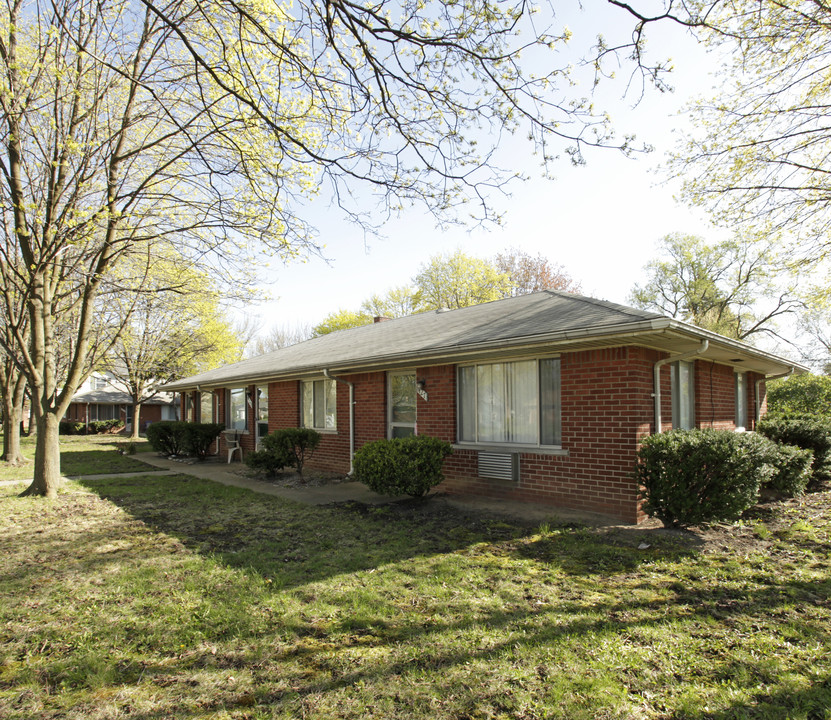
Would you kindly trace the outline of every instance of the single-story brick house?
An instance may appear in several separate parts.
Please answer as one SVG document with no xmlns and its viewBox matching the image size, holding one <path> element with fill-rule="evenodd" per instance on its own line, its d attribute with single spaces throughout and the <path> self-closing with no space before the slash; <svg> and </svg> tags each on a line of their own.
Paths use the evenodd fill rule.
<svg viewBox="0 0 831 720">
<path fill-rule="evenodd" d="M 264 433 L 285 427 L 314 426 L 324 437 L 308 467 L 348 473 L 354 451 L 371 440 L 419 433 L 453 442 L 455 453 L 446 460 L 444 491 L 537 502 L 606 514 L 634 524 L 644 518 L 632 472 L 639 443 L 646 435 L 675 427 L 708 427 L 752 430 L 765 408 L 765 379 L 808 370 L 784 358 L 664 316 L 582 296 L 546 291 L 455 310 L 430 312 L 396 319 L 376 318 L 375 324 L 329 334 L 257 357 L 168 384 L 164 390 L 182 392 L 184 416 L 219 422 L 242 433 L 243 450 L 253 450 Z"/>
</svg>

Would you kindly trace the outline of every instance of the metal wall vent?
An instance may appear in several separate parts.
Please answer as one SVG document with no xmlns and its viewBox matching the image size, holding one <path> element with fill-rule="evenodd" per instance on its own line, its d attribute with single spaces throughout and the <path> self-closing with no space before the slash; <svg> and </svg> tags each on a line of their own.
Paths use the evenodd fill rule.
<svg viewBox="0 0 831 720">
<path fill-rule="evenodd" d="M 500 454 L 479 452 L 478 455 L 478 473 L 479 477 L 488 478 L 518 482 L 519 478 L 519 455 L 515 453 Z"/>
</svg>

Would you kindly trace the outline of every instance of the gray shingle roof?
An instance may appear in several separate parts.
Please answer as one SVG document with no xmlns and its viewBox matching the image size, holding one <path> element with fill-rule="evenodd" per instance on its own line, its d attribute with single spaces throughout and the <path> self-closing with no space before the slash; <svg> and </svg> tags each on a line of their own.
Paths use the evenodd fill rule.
<svg viewBox="0 0 831 720">
<path fill-rule="evenodd" d="M 544 291 L 455 310 L 433 311 L 328 334 L 254 358 L 189 377 L 166 385 L 165 390 L 220 387 L 236 383 L 318 373 L 325 368 L 335 372 L 356 371 L 367 368 L 417 362 L 438 362 L 442 358 L 459 359 L 481 353 L 550 344 L 552 352 L 558 343 L 573 342 L 577 338 L 595 338 L 611 346 L 610 338 L 633 333 L 649 334 L 664 333 L 671 324 L 695 342 L 697 337 L 721 337 L 669 319 L 657 314 L 587 297 L 555 291 Z M 749 346 L 722 338 L 734 353 Z M 779 366 L 786 367 L 790 363 L 780 358 Z M 761 352 L 767 359 L 775 357 Z"/>
</svg>

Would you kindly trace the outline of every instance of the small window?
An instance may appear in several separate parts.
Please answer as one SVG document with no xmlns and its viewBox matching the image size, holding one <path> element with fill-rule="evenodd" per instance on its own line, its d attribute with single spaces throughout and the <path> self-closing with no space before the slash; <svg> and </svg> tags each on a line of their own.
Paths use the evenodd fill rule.
<svg viewBox="0 0 831 720">
<path fill-rule="evenodd" d="M 747 379 L 745 373 L 736 373 L 735 378 L 736 414 L 735 424 L 737 430 L 744 430 L 747 426 L 748 409 L 747 386 Z"/>
<path fill-rule="evenodd" d="M 257 404 L 257 444 L 269 432 L 268 427 L 268 386 L 257 386 L 256 390 Z"/>
<path fill-rule="evenodd" d="M 301 423 L 303 427 L 312 428 L 318 430 L 336 430 L 336 384 L 334 380 L 324 379 L 326 380 L 305 381 L 301 382 Z"/>
<path fill-rule="evenodd" d="M 247 429 L 247 407 L 245 395 L 245 388 L 233 388 L 228 391 L 228 398 L 227 427 L 234 430 L 243 431 Z"/>
<path fill-rule="evenodd" d="M 672 423 L 673 429 L 693 429 L 695 425 L 694 362 L 679 361 L 671 365 L 672 407 Z"/>
<path fill-rule="evenodd" d="M 185 421 L 190 422 L 195 422 L 194 411 L 194 403 L 192 393 L 188 392 L 185 396 Z"/>
<path fill-rule="evenodd" d="M 213 392 L 202 392 L 200 395 L 200 422 L 205 423 L 211 423 L 213 420 Z"/>
<path fill-rule="evenodd" d="M 416 433 L 416 399 L 417 395 L 416 386 L 416 377 L 414 373 L 390 373 L 389 378 L 389 438 L 397 438 L 411 436 Z"/>
</svg>

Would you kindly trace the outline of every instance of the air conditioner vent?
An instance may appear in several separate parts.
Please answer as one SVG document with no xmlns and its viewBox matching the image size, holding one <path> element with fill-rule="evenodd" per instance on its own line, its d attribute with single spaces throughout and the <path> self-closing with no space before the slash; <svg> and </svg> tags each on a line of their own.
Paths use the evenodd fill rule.
<svg viewBox="0 0 831 720">
<path fill-rule="evenodd" d="M 479 477 L 488 478 L 518 482 L 519 478 L 519 455 L 515 453 L 488 453 L 480 452 L 478 455 L 478 473 Z"/>
</svg>

